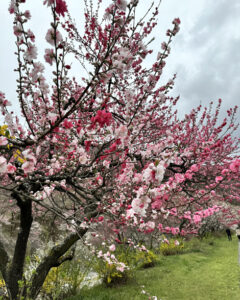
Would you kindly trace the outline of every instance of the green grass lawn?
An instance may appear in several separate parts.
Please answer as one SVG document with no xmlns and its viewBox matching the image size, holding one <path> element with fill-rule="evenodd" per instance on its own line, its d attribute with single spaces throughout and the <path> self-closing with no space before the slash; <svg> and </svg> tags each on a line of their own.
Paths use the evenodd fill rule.
<svg viewBox="0 0 240 300">
<path fill-rule="evenodd" d="M 201 242 L 196 239 L 192 240 L 188 245 L 191 252 L 180 255 L 168 256 L 159 256 L 159 262 L 155 267 L 137 271 L 136 278 L 125 285 L 121 285 L 109 288 L 107 288 L 102 285 L 87 290 L 83 290 L 80 295 L 67 299 L 70 300 L 84 299 L 105 300 L 134 300 L 148 299 L 148 296 L 140 293 L 143 289 L 153 296 L 157 296 L 158 300 L 240 300 L 240 268 L 238 264 L 238 241 L 234 235 L 232 243 L 228 241 L 226 236 L 218 238 L 211 238 L 205 239 Z"/>
</svg>

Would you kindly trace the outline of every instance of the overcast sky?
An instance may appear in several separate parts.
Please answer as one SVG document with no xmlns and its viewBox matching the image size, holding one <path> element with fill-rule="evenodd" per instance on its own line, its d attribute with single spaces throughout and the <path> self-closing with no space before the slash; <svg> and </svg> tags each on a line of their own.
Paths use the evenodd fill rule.
<svg viewBox="0 0 240 300">
<path fill-rule="evenodd" d="M 156 52 L 164 39 L 166 30 L 171 27 L 171 21 L 176 17 L 181 18 L 181 28 L 171 47 L 172 51 L 165 68 L 164 79 L 168 80 L 176 72 L 177 78 L 173 94 L 181 96 L 178 107 L 181 115 L 187 112 L 200 103 L 207 105 L 211 100 L 215 101 L 219 98 L 223 98 L 223 105 L 225 109 L 240 103 L 240 0 L 234 0 L 167 0 L 162 0 L 159 17 L 159 23 L 154 32 L 156 39 L 153 45 Z M 0 58 L 0 90 L 6 93 L 7 97 L 12 103 L 16 103 L 16 85 L 15 81 L 16 75 L 13 70 L 16 66 L 16 59 L 13 53 L 15 49 L 12 27 L 12 16 L 7 11 L 10 0 L 0 0 L 0 31 L 1 35 Z M 43 61 L 43 50 L 47 45 L 44 40 L 50 21 L 50 12 L 47 7 L 42 5 L 43 0 L 26 0 L 25 8 L 29 8 L 32 14 L 31 27 L 36 36 L 36 43 L 39 48 L 38 59 Z M 80 26 L 84 4 L 84 0 L 66 0 L 70 12 Z M 140 0 L 139 16 L 143 14 L 151 0 Z M 103 0 L 103 5 L 110 2 L 110 0 Z"/>
</svg>

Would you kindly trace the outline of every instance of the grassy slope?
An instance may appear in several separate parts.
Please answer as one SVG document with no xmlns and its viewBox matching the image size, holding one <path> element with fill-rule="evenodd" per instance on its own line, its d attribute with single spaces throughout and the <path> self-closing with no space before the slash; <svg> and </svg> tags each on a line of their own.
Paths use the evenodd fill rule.
<svg viewBox="0 0 240 300">
<path fill-rule="evenodd" d="M 70 298 L 72 300 L 82 299 L 107 300 L 134 300 L 149 299 L 146 295 L 141 294 L 142 285 L 146 291 L 162 300 L 240 300 L 240 270 L 237 259 L 238 245 L 237 238 L 233 237 L 233 242 L 228 242 L 226 236 L 213 240 L 207 239 L 201 243 L 195 240 L 191 242 L 191 247 L 195 252 L 180 255 L 164 257 L 160 256 L 160 261 L 158 265 L 153 268 L 138 271 L 136 275 L 136 280 L 130 282 L 126 285 L 112 288 L 107 288 L 100 286 L 82 292 L 81 295 Z M 213 245 L 210 245 L 212 240 Z"/>
</svg>

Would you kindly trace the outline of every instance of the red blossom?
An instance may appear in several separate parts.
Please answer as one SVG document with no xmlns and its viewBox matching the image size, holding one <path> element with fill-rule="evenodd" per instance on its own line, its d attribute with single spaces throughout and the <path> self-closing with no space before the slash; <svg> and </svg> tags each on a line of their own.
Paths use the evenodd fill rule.
<svg viewBox="0 0 240 300">
<path fill-rule="evenodd" d="M 94 128 L 97 122 L 102 129 L 105 124 L 108 126 L 110 125 L 112 118 L 112 114 L 109 112 L 104 111 L 106 110 L 98 110 L 96 116 L 91 118 L 92 126 Z"/>
<path fill-rule="evenodd" d="M 86 151 L 89 152 L 91 144 L 91 141 L 86 141 L 84 142 Z"/>
<path fill-rule="evenodd" d="M 56 9 L 55 9 L 57 14 L 60 15 L 62 15 L 64 18 L 65 12 L 69 11 L 67 9 L 67 7 L 66 2 L 63 0 L 56 0 Z"/>
<path fill-rule="evenodd" d="M 66 118 L 63 123 L 64 127 L 68 129 L 71 129 L 73 126 L 72 122 L 67 120 Z"/>
</svg>

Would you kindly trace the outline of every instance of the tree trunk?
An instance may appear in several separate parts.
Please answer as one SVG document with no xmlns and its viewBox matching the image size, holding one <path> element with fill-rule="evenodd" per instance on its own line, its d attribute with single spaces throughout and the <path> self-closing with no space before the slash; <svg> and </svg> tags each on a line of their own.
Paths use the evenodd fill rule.
<svg viewBox="0 0 240 300">
<path fill-rule="evenodd" d="M 236 230 L 236 235 L 238 239 L 238 262 L 240 266 L 240 230 L 239 226 Z"/>
<path fill-rule="evenodd" d="M 240 266 L 240 237 L 238 240 L 238 262 Z"/>
<path fill-rule="evenodd" d="M 62 263 L 68 259 L 68 255 L 67 257 L 62 256 L 76 243 L 77 239 L 78 240 L 85 234 L 87 230 L 83 229 L 77 233 L 73 233 L 68 236 L 61 244 L 54 247 L 53 247 L 48 256 L 44 258 L 37 268 L 31 280 L 30 297 L 31 299 L 35 299 L 37 296 L 41 288 L 48 273 L 52 267 L 57 267 L 62 264 Z"/>
<path fill-rule="evenodd" d="M 0 271 L 2 274 L 4 279 L 6 278 L 7 266 L 7 265 L 9 261 L 9 257 L 1 240 L 0 238 Z"/>
<path fill-rule="evenodd" d="M 28 287 L 24 281 L 23 284 L 23 289 L 19 290 L 19 282 L 24 280 L 23 274 L 27 248 L 27 245 L 33 219 L 32 214 L 32 201 L 24 198 L 17 193 L 11 194 L 17 202 L 17 204 L 20 209 L 20 227 L 16 242 L 12 261 L 9 257 L 5 249 L 3 244 L 0 239 L 0 271 L 1 271 L 6 284 L 10 300 L 15 300 L 19 299 L 20 293 L 23 298 L 35 299 L 37 296 L 51 268 L 60 266 L 64 261 L 72 259 L 73 255 L 65 255 L 68 250 L 87 232 L 87 229 L 81 229 L 76 233 L 69 234 L 61 244 L 53 247 L 48 256 L 43 259 L 32 276 Z"/>
<path fill-rule="evenodd" d="M 33 218 L 32 217 L 32 202 L 28 200 L 23 199 L 17 194 L 13 194 L 14 198 L 17 200 L 17 204 L 20 209 L 20 227 L 15 247 L 12 261 L 6 273 L 6 279 L 5 279 L 8 290 L 10 293 L 10 297 L 12 300 L 17 299 L 19 291 L 19 281 L 23 280 L 23 271 L 26 254 L 28 240 L 31 228 Z"/>
</svg>

